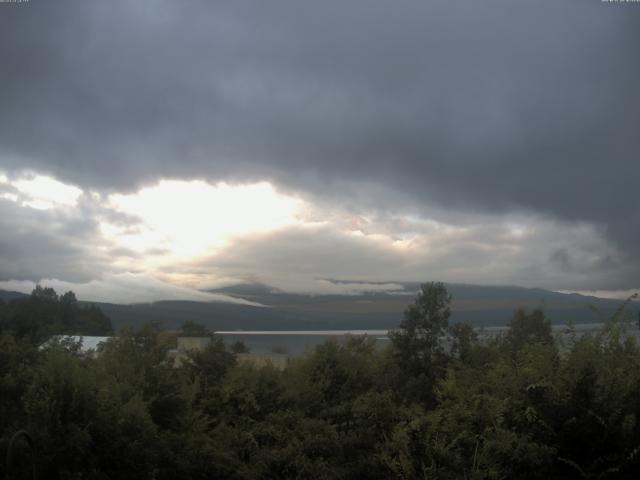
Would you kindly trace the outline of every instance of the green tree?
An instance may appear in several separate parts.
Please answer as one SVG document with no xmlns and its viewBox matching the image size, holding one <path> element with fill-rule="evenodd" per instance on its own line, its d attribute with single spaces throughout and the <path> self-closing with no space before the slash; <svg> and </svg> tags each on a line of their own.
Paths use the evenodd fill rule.
<svg viewBox="0 0 640 480">
<path fill-rule="evenodd" d="M 78 303 L 77 299 L 75 295 L 71 290 L 60 296 L 59 302 L 62 310 L 62 320 L 64 325 L 70 328 L 74 328 L 77 320 L 78 310 Z"/>
<path fill-rule="evenodd" d="M 528 313 L 524 308 L 519 308 L 515 313 L 509 325 L 509 329 L 506 336 L 506 341 L 513 349 L 517 350 L 529 344 L 538 343 L 549 345 L 553 343 L 553 336 L 550 321 L 546 318 L 542 309 L 537 308 Z"/>
<path fill-rule="evenodd" d="M 448 320 L 451 314 L 450 306 L 451 298 L 444 284 L 439 282 L 430 282 L 422 285 L 414 302 L 404 311 L 404 318 L 397 329 L 390 333 L 394 358 L 402 376 L 401 383 L 397 386 L 402 389 L 409 399 L 425 402 L 433 406 L 434 398 L 433 393 L 436 381 L 444 375 L 447 359 L 447 355 L 443 347 L 443 341 L 448 325 Z"/>
<path fill-rule="evenodd" d="M 206 396 L 212 388 L 218 388 L 221 384 L 224 377 L 227 372 L 236 362 L 235 355 L 227 350 L 223 340 L 215 335 L 207 346 L 202 350 L 192 350 L 187 353 L 187 359 L 184 363 L 182 368 L 187 372 L 193 380 L 199 382 L 202 393 Z"/>
<path fill-rule="evenodd" d="M 230 348 L 233 353 L 236 354 L 245 353 L 249 353 L 250 351 L 249 347 L 243 342 L 243 341 L 239 340 L 233 343 Z"/>
<path fill-rule="evenodd" d="M 75 327 L 75 329 L 72 333 L 83 335 L 110 335 L 113 331 L 111 322 L 108 316 L 104 314 L 100 308 L 93 304 L 80 308 L 77 312 Z"/>
<path fill-rule="evenodd" d="M 200 323 L 188 320 L 181 325 L 180 329 L 180 333 L 182 336 L 195 337 L 207 337 L 212 335 L 212 331 L 207 328 L 207 327 Z"/>
<path fill-rule="evenodd" d="M 477 335 L 472 326 L 458 322 L 451 326 L 450 330 L 451 342 L 451 355 L 459 359 L 464 363 L 468 363 L 472 362 L 473 358 L 474 349 L 477 345 Z"/>
<path fill-rule="evenodd" d="M 42 302 L 57 303 L 58 301 L 58 296 L 53 288 L 49 287 L 44 287 L 37 285 L 31 293 L 31 299 Z"/>
</svg>

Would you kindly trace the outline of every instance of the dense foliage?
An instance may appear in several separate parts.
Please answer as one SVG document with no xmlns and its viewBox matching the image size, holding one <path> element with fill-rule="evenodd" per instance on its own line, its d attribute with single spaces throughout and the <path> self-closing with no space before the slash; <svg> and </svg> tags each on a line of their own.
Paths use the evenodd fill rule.
<svg viewBox="0 0 640 480">
<path fill-rule="evenodd" d="M 372 339 L 357 337 L 327 342 L 281 371 L 269 367 L 258 369 L 238 361 L 233 350 L 214 337 L 209 347 L 176 366 L 167 354 L 173 338 L 152 323 L 139 330 L 121 330 L 96 357 L 59 344 L 40 350 L 41 331 L 61 322 L 62 298 L 46 300 L 50 310 L 41 306 L 37 297 L 20 306 L 12 304 L 0 306 L 0 455 L 14 431 L 26 428 L 35 441 L 42 478 L 177 479 L 364 479 L 636 478 L 640 465 L 640 349 L 627 330 L 622 309 L 599 334 L 579 336 L 570 330 L 561 343 L 553 335 L 542 311 L 517 311 L 506 334 L 482 342 L 468 325 L 448 325 L 450 298 L 442 284 L 424 285 L 385 349 L 378 348 Z M 204 333 L 198 325 L 187 324 L 184 333 Z M 28 328 L 17 328 L 17 319 L 26 319 Z M 30 313 L 16 317 L 21 307 Z"/>
<path fill-rule="evenodd" d="M 29 297 L 16 299 L 6 303 L 0 300 L 0 331 L 10 334 L 19 341 L 26 341 L 34 345 L 39 344 L 56 334 L 107 335 L 112 331 L 110 319 L 97 307 L 93 305 L 79 305 L 74 293 L 70 291 L 60 296 L 51 288 L 44 288 L 38 285 Z"/>
</svg>

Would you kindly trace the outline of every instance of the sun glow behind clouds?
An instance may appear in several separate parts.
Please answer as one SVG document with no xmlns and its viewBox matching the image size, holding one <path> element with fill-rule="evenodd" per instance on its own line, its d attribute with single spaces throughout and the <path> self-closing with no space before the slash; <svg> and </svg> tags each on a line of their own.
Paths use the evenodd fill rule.
<svg viewBox="0 0 640 480">
<path fill-rule="evenodd" d="M 7 208 L 14 226 L 17 218 L 24 216 L 26 226 L 56 245 L 66 243 L 76 250 L 70 258 L 65 250 L 56 261 L 35 265 L 27 254 L 17 276 L 24 276 L 22 270 L 33 272 L 31 279 L 59 277 L 62 282 L 77 268 L 82 273 L 84 261 L 95 266 L 96 276 L 130 274 L 139 276 L 135 294 L 125 295 L 130 284 L 109 294 L 115 298 L 146 298 L 142 284 L 152 286 L 152 280 L 191 290 L 213 285 L 245 281 L 258 281 L 288 291 L 326 293 L 344 293 L 356 291 L 346 283 L 357 281 L 366 284 L 391 279 L 422 281 L 425 272 L 447 281 L 535 285 L 542 282 L 529 258 L 546 259 L 562 248 L 572 248 L 572 258 L 586 258 L 581 264 L 596 264 L 608 255 L 607 246 L 591 227 L 558 228 L 558 224 L 533 217 L 506 216 L 477 219 L 432 217 L 421 213 L 354 210 L 305 193 L 304 199 L 282 193 L 271 183 L 232 184 L 221 182 L 164 180 L 135 192 L 107 194 L 80 188 L 34 172 L 0 172 L 0 207 Z M 555 284 L 572 286 L 566 264 L 548 261 L 549 275 L 555 275 Z M 186 291 L 161 290 L 162 294 L 189 298 Z M 125 277 L 108 277 L 108 282 L 116 284 Z M 40 258 L 40 249 L 35 249 L 29 255 Z M 14 235 L 19 246 L 22 233 Z M 591 284 L 577 283 L 578 287 L 588 288 Z M 337 287 L 330 282 L 344 279 Z M 100 290 L 100 285 L 92 284 L 91 289 Z"/>
<path fill-rule="evenodd" d="M 277 192 L 270 183 L 264 182 L 254 184 L 232 185 L 222 182 L 214 185 L 201 181 L 187 181 L 163 180 L 157 185 L 143 189 L 134 194 L 113 194 L 107 200 L 112 209 L 140 218 L 142 225 L 133 230 L 106 223 L 102 225 L 103 233 L 123 246 L 141 252 L 155 249 L 166 250 L 174 255 L 184 257 L 200 255 L 217 248 L 224 247 L 233 237 L 274 230 L 296 223 L 304 205 L 303 201 Z"/>
</svg>

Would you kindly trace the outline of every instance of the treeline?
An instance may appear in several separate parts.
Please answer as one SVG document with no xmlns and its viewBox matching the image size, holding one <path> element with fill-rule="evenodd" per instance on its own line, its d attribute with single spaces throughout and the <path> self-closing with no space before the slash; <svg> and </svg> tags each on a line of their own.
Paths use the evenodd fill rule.
<svg viewBox="0 0 640 480">
<path fill-rule="evenodd" d="M 34 344 L 38 344 L 57 334 L 82 335 L 93 335 L 102 336 L 112 334 L 112 328 L 110 320 L 99 308 L 93 305 L 79 305 L 75 295 L 71 290 L 60 296 L 51 288 L 44 288 L 39 285 L 32 291 L 30 297 L 14 299 L 6 303 L 0 300 L 0 331 L 10 334 L 16 338 Z"/>
<path fill-rule="evenodd" d="M 550 325 L 540 310 L 516 312 L 507 333 L 482 343 L 469 326 L 448 324 L 450 297 L 442 284 L 425 284 L 384 350 L 376 347 L 373 339 L 358 337 L 324 343 L 302 358 L 293 360 L 285 371 L 236 363 L 235 354 L 216 336 L 206 350 L 194 353 L 177 368 L 167 355 L 173 339 L 152 323 L 138 330 L 121 330 L 97 356 L 84 355 L 77 349 L 55 346 L 39 351 L 31 335 L 3 325 L 0 340 L 0 456 L 13 433 L 23 428 L 34 438 L 41 478 L 182 479 L 379 479 L 636 478 L 640 467 L 640 350 L 620 310 L 599 334 L 580 336 L 569 334 L 563 346 L 552 335 Z"/>
</svg>

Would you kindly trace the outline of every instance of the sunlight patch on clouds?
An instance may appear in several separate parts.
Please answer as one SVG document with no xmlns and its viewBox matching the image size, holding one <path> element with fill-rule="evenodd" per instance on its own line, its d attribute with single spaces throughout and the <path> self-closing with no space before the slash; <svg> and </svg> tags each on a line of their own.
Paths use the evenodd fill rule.
<svg viewBox="0 0 640 480">
<path fill-rule="evenodd" d="M 50 177 L 42 176 L 37 176 L 30 179 L 22 179 L 10 183 L 21 193 L 31 199 L 24 201 L 24 205 L 39 209 L 49 209 L 58 206 L 76 206 L 78 199 L 82 193 L 82 190 L 74 186 L 65 184 Z"/>
<path fill-rule="evenodd" d="M 100 225 L 104 234 L 126 248 L 141 251 L 157 248 L 165 248 L 178 257 L 198 256 L 214 249 L 226 246 L 233 237 L 275 230 L 297 223 L 304 204 L 302 200 L 279 193 L 268 182 L 240 185 L 232 185 L 222 182 L 213 185 L 203 181 L 189 181 L 163 180 L 154 186 L 145 188 L 133 194 L 115 194 L 108 197 L 108 206 L 116 211 L 141 218 L 142 226 L 135 232 L 106 223 Z"/>
<path fill-rule="evenodd" d="M 592 280 L 595 272 L 614 276 L 622 264 L 594 225 L 566 225 L 531 216 L 449 216 L 426 212 L 362 210 L 282 193 L 268 182 L 235 185 L 222 182 L 164 180 L 130 194 L 86 191 L 40 174 L 0 174 L 0 205 L 12 214 L 5 217 L 5 231 L 17 231 L 12 251 L 29 252 L 22 259 L 4 254 L 5 278 L 34 279 L 42 277 L 76 281 L 99 277 L 98 283 L 74 284 L 68 287 L 88 293 L 99 292 L 102 300 L 135 301 L 164 298 L 213 299 L 199 290 L 211 285 L 258 281 L 286 291 L 312 293 L 351 294 L 362 291 L 391 291 L 396 285 L 375 283 L 382 281 L 421 281 L 426 279 L 563 288 L 599 288 Z M 34 236 L 20 234 L 19 224 L 27 225 L 40 236 L 46 234 L 59 256 L 45 262 L 40 259 L 41 245 L 29 243 Z M 15 209 L 5 199 L 23 207 Z"/>
<path fill-rule="evenodd" d="M 15 191 L 3 193 L 0 197 L 15 202 L 20 202 L 22 206 L 28 207 L 41 210 L 46 210 L 61 207 L 75 207 L 83 191 L 79 188 L 75 186 L 66 184 L 51 177 L 41 175 L 31 176 L 14 180 L 9 180 L 6 175 L 0 173 L 0 185 L 11 187 Z"/>
<path fill-rule="evenodd" d="M 523 238 L 527 235 L 532 233 L 532 228 L 527 225 L 522 223 L 512 222 L 508 222 L 506 225 L 510 236 L 518 239 Z"/>
<path fill-rule="evenodd" d="M 145 226 L 141 226 L 136 228 L 125 228 L 106 222 L 101 222 L 99 226 L 100 231 L 105 238 L 112 240 L 120 247 L 125 249 L 129 249 L 133 252 L 147 253 L 154 250 L 161 251 L 170 247 L 170 239 L 161 233 L 153 230 L 149 227 Z"/>
<path fill-rule="evenodd" d="M 10 193 L 2 193 L 4 194 L 0 194 L 0 198 L 1 198 L 12 201 L 13 202 L 17 202 L 19 198 L 16 194 Z"/>
</svg>

